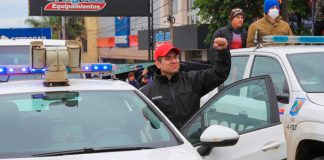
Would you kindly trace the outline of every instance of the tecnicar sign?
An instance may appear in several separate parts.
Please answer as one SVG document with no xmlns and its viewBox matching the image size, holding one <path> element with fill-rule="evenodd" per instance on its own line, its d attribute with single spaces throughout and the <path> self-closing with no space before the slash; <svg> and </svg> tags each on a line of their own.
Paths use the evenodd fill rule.
<svg viewBox="0 0 324 160">
<path fill-rule="evenodd" d="M 149 0 L 29 0 L 29 16 L 98 16 L 102 17 L 109 16 L 149 16 L 150 9 L 150 5 Z"/>
</svg>

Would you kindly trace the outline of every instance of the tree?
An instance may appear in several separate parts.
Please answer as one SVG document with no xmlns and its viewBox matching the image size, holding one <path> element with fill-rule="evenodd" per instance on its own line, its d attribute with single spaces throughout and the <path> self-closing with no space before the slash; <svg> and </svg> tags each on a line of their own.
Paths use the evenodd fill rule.
<svg viewBox="0 0 324 160">
<path fill-rule="evenodd" d="M 25 23 L 31 26 L 36 28 L 41 27 L 50 27 L 52 30 L 53 39 L 62 39 L 62 18 L 60 17 L 56 17 L 52 16 L 50 17 L 42 17 L 39 19 L 32 18 L 28 19 L 25 20 Z M 78 37 L 82 36 L 84 33 L 85 26 L 84 25 L 84 21 L 83 17 L 68 17 L 66 22 L 65 26 L 67 33 L 67 39 L 75 39 Z"/>
<path fill-rule="evenodd" d="M 212 35 L 218 28 L 228 25 L 229 21 L 229 14 L 233 8 L 240 8 L 244 10 L 245 14 L 245 27 L 247 28 L 251 23 L 259 18 L 263 17 L 263 4 L 264 0 L 195 0 L 193 9 L 199 9 L 198 15 L 199 15 L 201 19 L 201 23 L 210 23 L 209 29 L 209 33 L 206 42 L 209 43 L 211 39 Z M 288 15 L 290 16 L 294 15 L 298 15 L 300 20 L 305 19 L 311 14 L 308 8 L 306 0 L 283 0 L 283 2 L 288 2 L 288 4 L 284 6 L 286 8 L 282 8 L 282 12 L 288 11 Z M 300 33 L 296 29 L 294 34 Z M 299 27 L 302 27 L 302 23 L 300 23 Z"/>
</svg>

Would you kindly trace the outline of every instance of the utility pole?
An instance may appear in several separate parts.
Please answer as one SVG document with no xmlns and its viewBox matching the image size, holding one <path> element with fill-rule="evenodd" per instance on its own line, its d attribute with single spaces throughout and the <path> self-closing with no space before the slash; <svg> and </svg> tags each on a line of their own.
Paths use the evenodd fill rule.
<svg viewBox="0 0 324 160">
<path fill-rule="evenodd" d="M 174 30 L 173 25 L 175 22 L 175 18 L 173 16 L 173 0 L 168 0 L 169 12 L 169 14 L 167 20 L 169 22 L 170 26 L 169 25 L 170 31 L 170 42 L 173 46 L 174 42 Z"/>
<path fill-rule="evenodd" d="M 66 29 L 65 20 L 65 16 L 62 16 L 61 19 L 62 25 L 61 23 L 62 28 L 61 26 L 62 32 L 61 30 L 62 34 L 62 39 L 65 40 L 66 38 Z"/>
</svg>

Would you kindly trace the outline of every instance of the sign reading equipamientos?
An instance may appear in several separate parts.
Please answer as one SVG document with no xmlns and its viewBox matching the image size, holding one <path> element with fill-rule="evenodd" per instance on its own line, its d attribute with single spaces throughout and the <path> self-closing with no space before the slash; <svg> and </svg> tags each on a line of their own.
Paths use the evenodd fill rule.
<svg viewBox="0 0 324 160">
<path fill-rule="evenodd" d="M 149 16 L 149 0 L 29 0 L 29 16 L 98 16 L 102 17 L 109 16 Z"/>
</svg>

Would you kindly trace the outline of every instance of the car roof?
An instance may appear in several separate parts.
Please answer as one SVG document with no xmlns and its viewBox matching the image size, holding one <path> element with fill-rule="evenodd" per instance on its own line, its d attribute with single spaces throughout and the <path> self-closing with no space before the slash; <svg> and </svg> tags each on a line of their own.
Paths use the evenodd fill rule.
<svg viewBox="0 0 324 160">
<path fill-rule="evenodd" d="M 0 95 L 3 94 L 27 93 L 36 92 L 40 92 L 61 91 L 71 91 L 102 90 L 137 90 L 133 86 L 125 82 L 118 80 L 107 80 L 87 79 L 70 79 L 69 82 L 69 86 L 65 86 L 45 87 L 43 84 L 43 80 L 36 80 L 16 81 L 0 83 Z"/>
<path fill-rule="evenodd" d="M 255 47 L 251 48 L 237 49 L 231 50 L 231 52 L 233 55 L 244 52 L 259 52 L 257 51 L 265 52 L 269 52 L 275 54 L 291 54 L 300 53 L 319 52 L 324 52 L 324 45 L 288 45 L 286 46 L 275 46 L 263 47 L 256 49 Z"/>
<path fill-rule="evenodd" d="M 45 46 L 65 46 L 66 41 L 64 40 L 48 39 L 0 39 L 0 46 L 29 46 L 31 42 L 36 41 L 42 41 Z"/>
</svg>

